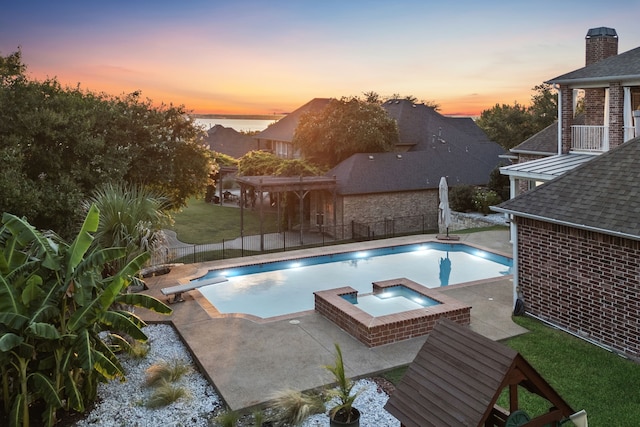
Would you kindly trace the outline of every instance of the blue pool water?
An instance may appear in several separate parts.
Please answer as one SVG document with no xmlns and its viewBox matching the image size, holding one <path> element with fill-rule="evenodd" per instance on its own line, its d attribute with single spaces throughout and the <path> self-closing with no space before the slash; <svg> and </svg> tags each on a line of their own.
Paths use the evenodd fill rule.
<svg viewBox="0 0 640 427">
<path fill-rule="evenodd" d="M 437 305 L 440 303 L 413 290 L 404 286 L 394 286 L 376 294 L 367 294 L 363 296 L 348 294 L 341 297 L 354 305 L 363 311 L 375 317 L 407 311 Z"/>
<path fill-rule="evenodd" d="M 461 244 L 430 242 L 423 244 L 397 246 L 371 250 L 268 263 L 225 270 L 213 270 L 197 280 L 205 280 L 221 276 L 227 277 L 227 281 L 200 288 L 200 292 L 222 313 L 245 313 L 265 318 L 315 309 L 313 292 L 346 286 L 350 286 L 360 293 L 372 293 L 372 282 L 404 277 L 431 288 L 491 278 L 511 274 L 512 259 Z"/>
</svg>

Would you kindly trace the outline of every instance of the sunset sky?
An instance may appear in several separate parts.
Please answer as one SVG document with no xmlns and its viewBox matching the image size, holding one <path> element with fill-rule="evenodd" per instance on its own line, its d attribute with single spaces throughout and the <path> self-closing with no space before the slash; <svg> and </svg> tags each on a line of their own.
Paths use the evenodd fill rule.
<svg viewBox="0 0 640 427">
<path fill-rule="evenodd" d="M 290 112 L 315 97 L 359 96 L 372 90 L 383 96 L 401 94 L 440 104 L 442 114 L 476 115 L 498 103 L 529 105 L 533 86 L 584 65 L 584 41 L 588 28 L 605 26 L 617 29 L 620 53 L 640 46 L 640 4 L 637 0 L 581 1 L 491 1 L 460 0 L 453 2 L 421 0 L 374 1 L 338 0 L 207 1 L 117 0 L 80 2 L 76 0 L 36 1 L 7 1 L 0 5 L 0 55 L 7 55 L 20 48 L 30 76 L 37 79 L 56 77 L 61 84 L 117 95 L 137 91 L 156 102 L 181 104 L 194 113 L 266 114 Z"/>
</svg>

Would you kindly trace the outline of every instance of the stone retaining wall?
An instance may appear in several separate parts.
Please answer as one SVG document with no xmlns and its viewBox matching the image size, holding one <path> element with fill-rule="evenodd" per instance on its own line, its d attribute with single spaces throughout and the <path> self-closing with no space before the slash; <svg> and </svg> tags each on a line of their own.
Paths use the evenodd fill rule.
<svg viewBox="0 0 640 427">
<path fill-rule="evenodd" d="M 451 213 L 452 223 L 449 228 L 449 232 L 460 230 L 478 228 L 489 227 L 499 225 L 507 226 L 508 224 L 503 214 L 493 214 L 482 216 L 476 213 L 464 213 L 452 211 Z M 440 224 L 439 228 L 441 234 L 446 231 L 442 225 Z"/>
</svg>

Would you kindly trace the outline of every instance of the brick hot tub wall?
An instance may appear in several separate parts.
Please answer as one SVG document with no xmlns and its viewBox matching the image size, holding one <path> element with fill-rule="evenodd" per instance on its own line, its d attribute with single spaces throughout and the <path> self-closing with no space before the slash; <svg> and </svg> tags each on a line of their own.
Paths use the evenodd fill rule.
<svg viewBox="0 0 640 427">
<path fill-rule="evenodd" d="M 428 334 L 433 328 L 437 320 L 444 317 L 463 325 L 470 325 L 470 307 L 435 290 L 427 288 L 406 278 L 402 278 L 373 283 L 373 294 L 381 293 L 386 289 L 396 286 L 404 286 L 440 303 L 436 305 L 389 315 L 375 317 L 363 311 L 341 296 L 348 295 L 357 297 L 357 291 L 350 287 L 337 288 L 324 291 L 315 292 L 315 310 L 325 317 L 369 347 L 373 347 L 404 340 Z"/>
</svg>

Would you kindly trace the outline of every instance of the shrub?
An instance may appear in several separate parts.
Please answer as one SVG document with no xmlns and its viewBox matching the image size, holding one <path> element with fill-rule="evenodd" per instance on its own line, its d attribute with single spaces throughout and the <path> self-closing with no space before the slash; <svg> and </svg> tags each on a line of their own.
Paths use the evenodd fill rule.
<svg viewBox="0 0 640 427">
<path fill-rule="evenodd" d="M 474 208 L 473 198 L 475 191 L 474 187 L 470 185 L 459 185 L 451 188 L 449 192 L 449 200 L 450 206 L 453 211 L 460 212 L 466 212 L 473 211 L 475 207 Z"/>
<path fill-rule="evenodd" d="M 496 205 L 500 203 L 501 201 L 500 197 L 495 191 L 486 189 L 478 189 L 473 197 L 473 203 L 477 211 L 482 213 L 486 215 L 490 213 L 490 206 Z"/>
<path fill-rule="evenodd" d="M 510 181 L 508 176 L 500 173 L 499 167 L 497 167 L 491 172 L 489 181 L 487 185 L 488 189 L 495 191 L 500 197 L 502 201 L 508 200 L 510 196 Z"/>
<path fill-rule="evenodd" d="M 280 423 L 284 423 L 288 425 L 300 425 L 305 419 L 311 415 L 325 412 L 325 407 L 324 400 L 320 394 L 314 393 L 305 393 L 295 390 L 288 389 L 278 392 L 274 397 L 273 402 L 276 413 L 276 417 Z"/>
<path fill-rule="evenodd" d="M 221 412 L 218 416 L 215 417 L 215 422 L 223 427 L 236 427 L 240 417 L 237 411 L 226 410 L 228 411 Z"/>
<path fill-rule="evenodd" d="M 145 405 L 149 408 L 156 408 L 168 405 L 183 397 L 188 397 L 190 393 L 183 387 L 165 382 L 157 387 Z"/>
<path fill-rule="evenodd" d="M 150 366 L 146 371 L 146 386 L 155 386 L 164 382 L 175 382 L 183 375 L 189 372 L 191 368 L 188 363 L 178 359 L 174 359 L 170 361 L 161 361 Z"/>
</svg>

